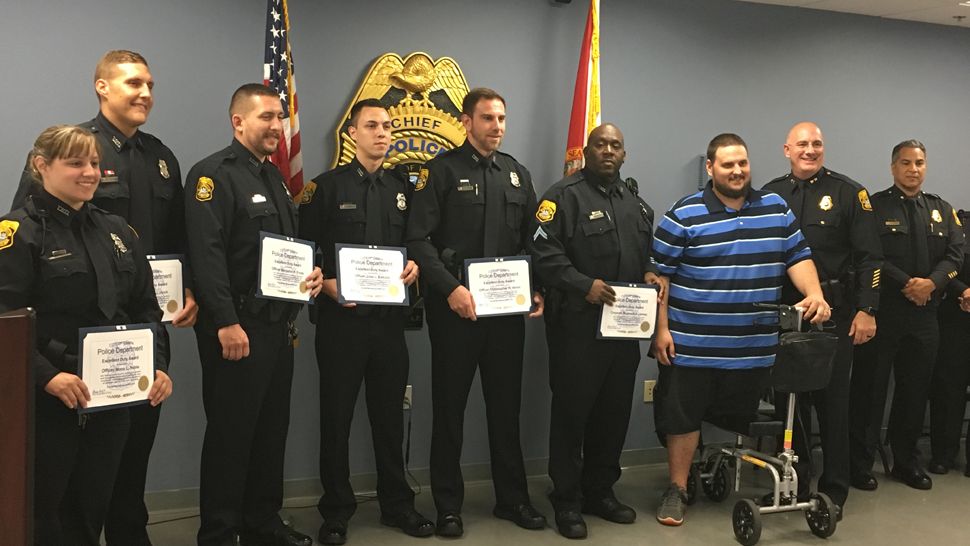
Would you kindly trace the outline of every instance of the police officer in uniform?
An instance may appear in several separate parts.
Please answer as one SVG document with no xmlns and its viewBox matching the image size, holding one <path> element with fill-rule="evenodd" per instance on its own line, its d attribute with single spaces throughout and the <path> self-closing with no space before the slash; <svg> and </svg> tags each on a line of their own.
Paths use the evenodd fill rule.
<svg viewBox="0 0 970 546">
<path fill-rule="evenodd" d="M 505 129 L 505 100 L 493 90 L 481 88 L 471 90 L 463 100 L 461 120 L 468 136 L 464 144 L 429 161 L 421 171 L 415 187 L 407 229 L 408 251 L 421 268 L 432 353 L 433 424 L 430 467 L 432 491 L 438 514 L 436 534 L 453 537 L 462 535 L 463 482 L 460 467 L 464 412 L 475 371 L 479 368 L 487 415 L 492 474 L 496 498 L 494 515 L 528 529 L 544 528 L 546 519 L 532 507 L 528 494 L 519 433 L 519 418 L 524 340 L 524 321 L 522 316 L 476 317 L 473 296 L 462 283 L 465 259 L 517 255 L 527 247 L 529 219 L 537 204 L 529 171 L 510 156 L 498 151 Z M 535 310 L 530 316 L 541 316 L 544 303 L 541 295 L 534 293 Z"/>
<path fill-rule="evenodd" d="M 272 89 L 260 84 L 245 84 L 233 94 L 229 110 L 235 138 L 228 147 L 198 162 L 188 174 L 192 184 L 185 198 L 190 260 L 194 265 L 196 286 L 202 310 L 195 328 L 203 374 L 203 400 L 207 421 L 201 462 L 199 546 L 231 544 L 239 533 L 247 544 L 310 546 L 312 538 L 285 527 L 278 515 L 283 496 L 282 483 L 293 368 L 293 345 L 296 335 L 293 322 L 301 306 L 291 302 L 255 298 L 259 266 L 260 231 L 291 237 L 297 234 L 297 212 L 279 171 L 267 159 L 276 149 L 281 138 L 283 110 L 278 96 Z M 310 294 L 315 297 L 322 287 L 322 276 L 318 267 L 305 281 Z"/>
<path fill-rule="evenodd" d="M 402 402 L 408 377 L 409 357 L 404 335 L 407 307 L 345 304 L 338 304 L 335 244 L 403 246 L 411 185 L 406 173 L 381 168 L 391 139 L 391 119 L 378 99 L 364 99 L 352 107 L 348 132 L 356 144 L 355 160 L 317 177 L 303 189 L 300 211 L 300 237 L 316 242 L 323 261 L 324 295 L 317 300 L 316 347 L 320 379 L 320 415 L 321 429 L 320 472 L 324 493 L 317 507 L 325 520 L 317 539 L 323 544 L 342 544 L 346 541 L 347 523 L 357 507 L 350 479 L 348 446 L 354 409 L 362 381 L 366 383 L 366 397 L 378 474 L 378 496 L 383 524 L 400 528 L 410 536 L 430 536 L 435 526 L 414 509 L 414 494 L 406 481 L 402 451 L 404 431 Z M 400 277 L 409 286 L 418 278 L 418 267 L 409 259 Z"/>
<path fill-rule="evenodd" d="M 810 482 L 811 454 L 807 428 L 813 405 L 817 414 L 824 457 L 824 468 L 818 482 L 818 490 L 826 494 L 840 507 L 839 516 L 847 498 L 850 484 L 848 413 L 850 376 L 854 346 L 868 342 L 875 333 L 881 258 L 872 209 L 866 189 L 852 179 L 824 167 L 824 143 L 821 130 L 815 123 L 803 122 L 791 127 L 782 150 L 791 163 L 791 172 L 766 184 L 762 189 L 781 195 L 799 221 L 801 230 L 811 250 L 826 301 L 832 306 L 832 317 L 839 344 L 829 384 L 825 389 L 800 396 L 799 416 L 794 437 L 794 450 L 800 455 L 799 484 L 807 488 Z M 790 281 L 785 283 L 782 300 L 792 305 L 802 299 Z"/>
<path fill-rule="evenodd" d="M 550 431 L 549 474 L 555 488 L 550 495 L 560 533 L 569 538 L 585 538 L 588 532 L 580 512 L 594 514 L 617 523 L 632 523 L 637 516 L 633 509 L 617 501 L 612 488 L 621 475 L 619 460 L 628 427 L 637 367 L 640 359 L 639 341 L 596 340 L 596 330 L 602 305 L 613 305 L 616 292 L 605 282 L 654 283 L 661 282 L 651 261 L 653 210 L 619 177 L 625 154 L 623 135 L 615 125 L 604 124 L 591 131 L 584 152 L 586 167 L 551 186 L 540 202 L 532 229 L 532 253 L 535 270 L 546 290 L 546 335 L 549 349 L 550 383 L 553 394 Z"/>
<path fill-rule="evenodd" d="M 888 428 L 888 439 L 893 455 L 892 476 L 911 487 L 924 490 L 932 487 L 932 480 L 922 469 L 916 444 L 922 428 L 939 341 L 938 306 L 949 281 L 958 275 L 963 259 L 964 236 L 951 206 L 939 196 L 921 191 L 927 168 L 924 144 L 915 140 L 907 140 L 893 147 L 891 169 L 895 185 L 871 197 L 885 259 L 882 268 L 884 275 L 880 298 L 880 328 L 872 344 L 859 351 L 852 377 L 851 422 L 853 470 L 861 474 L 871 473 L 874 451 L 882 424 L 890 372 L 894 374 L 895 386 Z"/>
<path fill-rule="evenodd" d="M 112 49 L 103 56 L 96 67 L 94 86 L 99 102 L 99 114 L 93 119 L 80 125 L 94 134 L 101 148 L 101 180 L 91 202 L 98 207 L 124 218 L 137 231 L 142 250 L 147 254 L 183 254 L 185 237 L 183 195 L 179 164 L 170 149 L 154 136 L 139 130 L 146 121 L 153 105 L 153 79 L 144 56 L 132 51 Z M 130 408 L 131 425 L 105 526 L 105 538 L 108 545 L 135 546 L 150 544 L 146 529 L 149 515 L 143 499 L 149 459 L 158 424 L 161 406 L 140 405 Z M 191 276 L 186 276 L 185 306 L 172 320 L 174 327 L 191 327 L 195 322 L 197 309 L 191 288 Z M 24 171 L 11 208 L 19 208 L 36 188 L 29 164 Z M 158 335 L 168 335 L 163 328 Z"/>
<path fill-rule="evenodd" d="M 970 383 L 970 314 L 970 260 L 966 259 L 968 226 L 970 212 L 962 210 L 955 215 L 954 221 L 963 228 L 965 238 L 964 261 L 959 275 L 950 281 L 941 301 L 938 315 L 940 326 L 940 344 L 930 393 L 930 429 L 932 456 L 927 468 L 931 473 L 945 474 L 955 466 L 967 402 L 967 387 Z M 964 456 L 970 455 L 970 438 Z M 970 478 L 970 464 L 964 473 Z"/>
<path fill-rule="evenodd" d="M 87 406 L 91 392 L 78 374 L 79 328 L 158 322 L 162 316 L 155 296 L 151 270 L 135 234 L 123 219 L 88 203 L 94 195 L 100 178 L 98 149 L 94 135 L 79 126 L 51 126 L 39 136 L 29 156 L 28 167 L 37 182 L 22 206 L 0 219 L 0 313 L 28 306 L 36 310 L 36 346 L 31 359 L 36 383 L 34 521 L 35 545 L 98 545 L 129 430 L 129 408 L 107 409 L 79 417 L 76 410 Z M 167 337 L 156 336 L 155 380 L 147 397 L 155 408 L 173 391 L 167 373 Z"/>
</svg>

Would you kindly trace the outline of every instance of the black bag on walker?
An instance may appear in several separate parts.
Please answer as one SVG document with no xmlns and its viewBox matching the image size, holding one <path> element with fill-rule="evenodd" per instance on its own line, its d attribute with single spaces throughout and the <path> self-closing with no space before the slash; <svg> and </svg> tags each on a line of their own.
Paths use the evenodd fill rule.
<svg viewBox="0 0 970 546">
<path fill-rule="evenodd" d="M 817 331 L 807 332 L 787 332 L 780 335 L 778 352 L 771 374 L 771 385 L 776 391 L 791 392 L 808 392 L 825 388 L 828 384 L 838 345 L 838 336 L 832 333 Z"/>
</svg>

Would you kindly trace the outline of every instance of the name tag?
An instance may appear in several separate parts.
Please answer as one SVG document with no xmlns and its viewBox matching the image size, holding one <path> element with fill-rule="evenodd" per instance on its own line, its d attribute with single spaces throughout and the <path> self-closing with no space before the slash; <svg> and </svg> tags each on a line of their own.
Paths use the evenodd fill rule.
<svg viewBox="0 0 970 546">
<path fill-rule="evenodd" d="M 116 176 L 102 176 L 100 180 L 101 183 L 115 183 L 119 182 L 119 178 L 115 175 Z"/>
<path fill-rule="evenodd" d="M 602 211 L 596 210 L 598 211 L 593 211 L 589 214 L 589 218 L 590 220 L 594 220 L 599 219 L 604 217 L 604 213 Z"/>
<path fill-rule="evenodd" d="M 898 220 L 886 220 L 884 225 L 891 226 L 898 226 L 900 225 L 900 221 Z"/>
<path fill-rule="evenodd" d="M 51 261 L 58 259 L 72 256 L 72 253 L 65 249 L 57 249 L 51 251 L 51 255 L 48 259 Z"/>
<path fill-rule="evenodd" d="M 339 206 L 339 210 L 353 210 L 357 209 L 357 204 L 355 203 L 340 203 Z"/>
<path fill-rule="evenodd" d="M 266 197 L 260 194 L 254 194 L 252 197 L 252 202 L 255 203 L 262 203 L 266 202 Z"/>
</svg>

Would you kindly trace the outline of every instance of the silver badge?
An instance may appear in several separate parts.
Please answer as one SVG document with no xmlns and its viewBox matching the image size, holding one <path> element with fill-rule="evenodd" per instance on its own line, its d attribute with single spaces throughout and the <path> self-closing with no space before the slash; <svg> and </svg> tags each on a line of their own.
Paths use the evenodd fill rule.
<svg viewBox="0 0 970 546">
<path fill-rule="evenodd" d="M 397 207 L 400 211 L 404 211 L 407 207 L 406 198 L 403 193 L 397 193 L 396 197 L 397 203 Z"/>
<path fill-rule="evenodd" d="M 521 185 L 518 174 L 515 172 L 510 172 L 510 181 L 512 186 L 517 188 L 521 186 Z"/>
<path fill-rule="evenodd" d="M 170 173 L 166 161 L 163 159 L 159 159 L 158 164 L 160 175 L 165 179 L 170 179 Z"/>
<path fill-rule="evenodd" d="M 123 254 L 127 252 L 128 250 L 121 238 L 115 233 L 110 233 L 110 237 L 111 237 L 118 252 Z"/>
</svg>

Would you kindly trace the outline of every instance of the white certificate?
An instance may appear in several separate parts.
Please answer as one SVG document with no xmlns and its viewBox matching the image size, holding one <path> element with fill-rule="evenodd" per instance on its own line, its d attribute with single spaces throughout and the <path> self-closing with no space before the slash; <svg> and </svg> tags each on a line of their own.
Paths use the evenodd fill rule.
<svg viewBox="0 0 970 546">
<path fill-rule="evenodd" d="M 170 322 L 184 308 L 184 293 L 182 255 L 148 255 L 148 259 L 152 270 L 155 292 L 159 306 L 163 314 L 161 322 Z"/>
<path fill-rule="evenodd" d="M 79 375 L 87 387 L 91 397 L 86 407 L 78 410 L 82 413 L 109 409 L 146 402 L 155 377 L 155 334 L 150 324 L 130 325 L 79 329 L 80 359 L 78 369 Z"/>
<path fill-rule="evenodd" d="M 616 299 L 613 305 L 601 305 L 602 309 L 597 333 L 597 337 L 601 339 L 638 339 L 647 340 L 652 339 L 655 331 L 656 324 L 658 297 L 658 287 L 654 285 L 617 283 L 608 283 L 614 290 L 616 294 Z"/>
<path fill-rule="evenodd" d="M 409 305 L 409 294 L 401 276 L 407 261 L 406 249 L 402 247 L 390 247 L 367 245 L 352 245 L 339 243 L 335 245 L 337 274 L 338 302 L 346 303 L 392 305 Z"/>
<path fill-rule="evenodd" d="M 508 257 L 465 260 L 465 277 L 468 289 L 471 293 L 475 303 L 475 312 L 477 316 L 494 316 L 530 313 L 532 305 L 531 259 L 527 256 L 514 256 Z"/>
<path fill-rule="evenodd" d="M 258 287 L 256 295 L 263 298 L 302 302 L 310 301 L 310 293 L 305 279 L 314 271 L 314 246 L 312 242 L 260 231 L 260 253 Z"/>
</svg>

